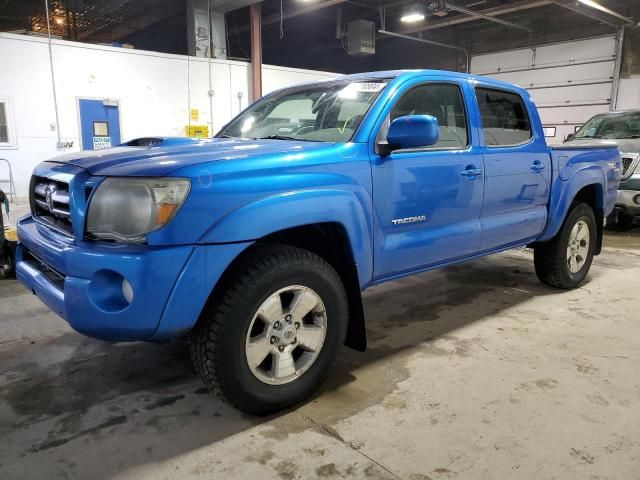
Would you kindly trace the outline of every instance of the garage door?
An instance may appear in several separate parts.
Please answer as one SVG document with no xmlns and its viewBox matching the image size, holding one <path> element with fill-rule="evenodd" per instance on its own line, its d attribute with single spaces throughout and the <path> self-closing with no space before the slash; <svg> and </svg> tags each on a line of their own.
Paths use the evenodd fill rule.
<svg viewBox="0 0 640 480">
<path fill-rule="evenodd" d="M 529 90 L 539 110 L 550 143 L 561 142 L 568 134 L 573 132 L 594 114 L 610 111 L 610 107 L 616 56 L 616 36 L 607 36 L 577 41 L 539 46 L 534 49 L 522 49 L 472 56 L 471 63 L 471 71 L 476 74 L 485 75 L 520 85 Z"/>
</svg>

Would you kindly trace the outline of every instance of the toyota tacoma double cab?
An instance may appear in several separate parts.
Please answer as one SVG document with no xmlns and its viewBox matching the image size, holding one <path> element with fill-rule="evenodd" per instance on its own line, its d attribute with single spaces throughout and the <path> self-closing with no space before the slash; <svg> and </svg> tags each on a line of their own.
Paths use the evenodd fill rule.
<svg viewBox="0 0 640 480">
<path fill-rule="evenodd" d="M 616 146 L 566 145 L 552 149 L 546 144 L 538 112 L 526 90 L 507 83 L 466 74 L 425 70 L 358 74 L 277 90 L 249 106 L 211 139 L 140 138 L 108 150 L 76 152 L 37 165 L 30 184 L 31 214 L 18 223 L 17 275 L 21 282 L 80 333 L 108 341 L 166 341 L 186 336 L 194 364 L 205 384 L 239 409 L 252 414 L 267 414 L 293 405 L 310 396 L 325 379 L 342 343 L 357 350 L 366 349 L 366 331 L 361 292 L 371 285 L 520 246 L 533 247 L 536 274 L 546 284 L 566 290 L 580 285 L 601 248 L 603 221 L 615 205 L 622 163 Z"/>
</svg>

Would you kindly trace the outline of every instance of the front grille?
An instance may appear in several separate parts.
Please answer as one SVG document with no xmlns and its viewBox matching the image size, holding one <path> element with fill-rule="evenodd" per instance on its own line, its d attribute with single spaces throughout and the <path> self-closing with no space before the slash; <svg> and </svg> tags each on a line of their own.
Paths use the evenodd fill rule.
<svg viewBox="0 0 640 480">
<path fill-rule="evenodd" d="M 43 261 L 29 250 L 25 249 L 23 255 L 23 261 L 42 274 L 55 286 L 60 290 L 64 290 L 65 275 L 55 269 Z"/>
<path fill-rule="evenodd" d="M 34 176 L 31 181 L 31 207 L 33 216 L 37 219 L 46 223 L 55 229 L 68 235 L 72 235 L 72 225 L 70 204 L 69 185 L 65 182 Z"/>
<path fill-rule="evenodd" d="M 640 161 L 640 155 L 638 154 L 621 153 L 622 161 L 622 172 L 621 179 L 624 180 L 628 179 L 638 168 Z"/>
</svg>

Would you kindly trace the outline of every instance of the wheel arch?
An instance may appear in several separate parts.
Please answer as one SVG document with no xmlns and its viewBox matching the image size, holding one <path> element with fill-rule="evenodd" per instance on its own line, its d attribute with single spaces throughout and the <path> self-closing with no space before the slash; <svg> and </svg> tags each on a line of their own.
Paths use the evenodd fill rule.
<svg viewBox="0 0 640 480">
<path fill-rule="evenodd" d="M 213 287 L 196 325 L 203 321 L 203 313 L 209 309 L 211 304 L 219 300 L 224 292 L 237 274 L 238 270 L 256 250 L 265 245 L 283 245 L 297 247 L 312 252 L 327 261 L 338 273 L 343 282 L 347 296 L 349 312 L 345 345 L 359 351 L 364 351 L 367 344 L 364 311 L 362 300 L 358 267 L 348 231 L 342 223 L 333 221 L 309 224 L 278 230 L 256 239 L 254 243 L 243 251 L 229 264 Z"/>
<path fill-rule="evenodd" d="M 558 180 L 552 190 L 549 214 L 550 219 L 544 233 L 537 242 L 548 241 L 556 235 L 562 226 L 572 205 L 576 203 L 585 203 L 591 207 L 596 218 L 596 225 L 598 234 L 595 252 L 597 256 L 601 251 L 604 220 L 605 196 L 603 187 L 605 180 L 601 169 L 594 167 L 582 169 L 568 180 Z"/>
</svg>

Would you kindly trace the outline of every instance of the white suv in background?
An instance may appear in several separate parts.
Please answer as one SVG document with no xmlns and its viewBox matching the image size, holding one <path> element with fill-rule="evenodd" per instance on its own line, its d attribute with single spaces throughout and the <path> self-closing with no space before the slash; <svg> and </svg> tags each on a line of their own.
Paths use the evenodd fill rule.
<svg viewBox="0 0 640 480">
<path fill-rule="evenodd" d="M 616 208 L 608 219 L 622 226 L 630 226 L 633 222 L 635 217 L 640 217 L 640 110 L 629 110 L 627 111 L 617 111 L 596 115 L 586 122 L 576 134 L 569 137 L 565 143 L 578 145 L 583 144 L 607 144 L 616 143 L 621 153 L 623 168 Z"/>
</svg>

